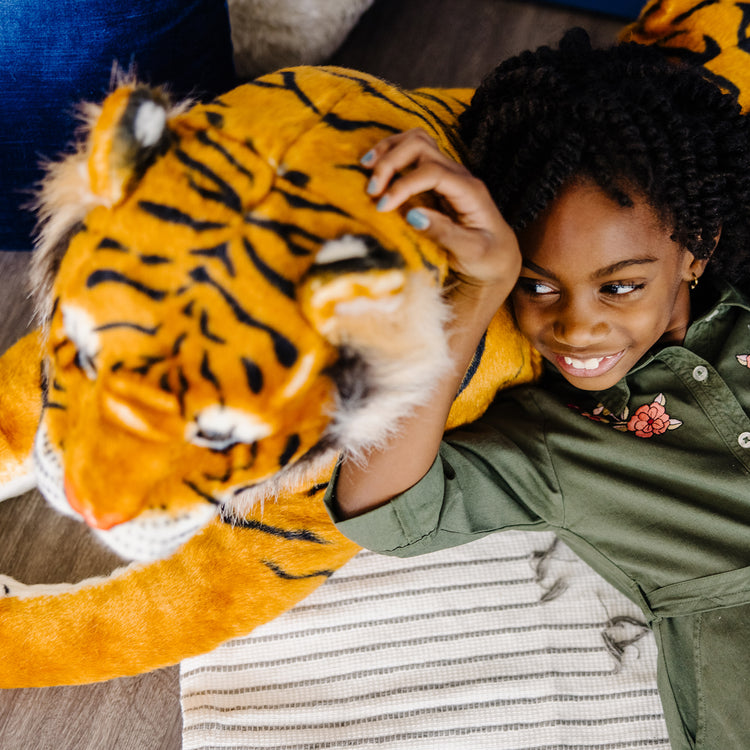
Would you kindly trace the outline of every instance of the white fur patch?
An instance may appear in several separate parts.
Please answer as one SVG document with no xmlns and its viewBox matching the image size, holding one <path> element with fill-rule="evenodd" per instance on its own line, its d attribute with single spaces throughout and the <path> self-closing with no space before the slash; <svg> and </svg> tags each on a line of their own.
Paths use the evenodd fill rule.
<svg viewBox="0 0 750 750">
<path fill-rule="evenodd" d="M 173 517 L 168 511 L 154 510 L 145 511 L 133 520 L 116 526 L 106 531 L 92 530 L 96 537 L 116 554 L 127 560 L 147 561 L 167 558 L 217 516 L 218 506 L 197 500 L 195 505 Z M 43 423 L 37 433 L 34 448 L 34 459 L 37 482 L 40 491 L 49 505 L 62 514 L 83 522 L 82 517 L 69 506 L 64 491 L 64 469 L 58 452 L 49 441 Z"/>
<path fill-rule="evenodd" d="M 89 379 L 94 380 L 96 376 L 95 360 L 100 348 L 100 339 L 98 334 L 95 330 L 96 323 L 87 312 L 74 306 L 64 304 L 62 308 L 63 328 L 66 334 L 77 350 L 79 363 Z"/>
<path fill-rule="evenodd" d="M 167 119 L 167 112 L 163 107 L 152 101 L 147 101 L 140 105 L 136 114 L 134 124 L 134 138 L 144 147 L 150 147 L 157 143 L 163 134 Z"/>
<path fill-rule="evenodd" d="M 295 372 L 283 391 L 283 397 L 287 399 L 291 399 L 307 381 L 317 360 L 315 353 L 310 353 L 302 358 L 296 368 Z"/>
<path fill-rule="evenodd" d="M 152 510 L 145 511 L 131 521 L 117 525 L 106 531 L 93 529 L 95 536 L 114 552 L 124 559 L 145 562 L 168 557 L 215 518 L 218 512 L 217 506 L 204 502 L 200 502 L 176 516 L 172 516 L 168 512 Z"/>
<path fill-rule="evenodd" d="M 28 471 L 21 476 L 18 476 L 4 483 L 0 487 L 0 501 L 19 496 L 35 488 L 36 486 L 36 480 L 31 461 L 28 461 Z"/>
<path fill-rule="evenodd" d="M 448 349 L 445 325 L 449 311 L 440 291 L 426 274 L 409 275 L 403 294 L 398 296 L 400 304 L 396 313 L 389 317 L 377 315 L 377 323 L 362 325 L 353 318 L 354 327 L 348 332 L 344 330 L 338 333 L 348 346 L 358 352 L 367 366 L 369 396 L 349 402 L 342 400 L 337 404 L 329 432 L 338 446 L 355 458 L 380 445 L 391 435 L 398 432 L 400 422 L 410 415 L 415 407 L 427 403 L 438 380 L 454 366 Z"/>
<path fill-rule="evenodd" d="M 115 569 L 109 576 L 100 576 L 89 578 L 73 584 L 69 583 L 47 584 L 24 584 L 6 575 L 0 575 L 0 597 L 6 596 L 21 599 L 27 599 L 44 596 L 57 596 L 77 591 L 89 587 L 98 585 L 106 581 L 120 576 L 130 570 L 130 565 Z"/>
<path fill-rule="evenodd" d="M 271 427 L 255 415 L 235 409 L 218 405 L 213 405 L 203 410 L 196 416 L 195 421 L 186 426 L 186 439 L 195 445 L 216 450 L 222 450 L 234 444 L 239 443 L 251 444 L 271 434 Z"/>
<path fill-rule="evenodd" d="M 366 245 L 362 240 L 351 235 L 345 235 L 340 238 L 326 242 L 317 253 L 315 259 L 316 264 L 321 265 L 329 264 L 344 260 L 367 257 L 369 251 Z"/>
</svg>

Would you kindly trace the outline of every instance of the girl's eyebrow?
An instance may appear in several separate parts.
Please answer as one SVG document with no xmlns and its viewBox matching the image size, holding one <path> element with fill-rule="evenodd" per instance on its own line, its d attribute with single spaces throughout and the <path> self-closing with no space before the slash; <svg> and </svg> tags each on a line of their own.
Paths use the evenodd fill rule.
<svg viewBox="0 0 750 750">
<path fill-rule="evenodd" d="M 657 258 L 652 256 L 643 256 L 645 257 L 628 259 L 620 261 L 600 269 L 592 274 L 592 278 L 600 278 L 612 275 L 630 266 L 635 265 L 649 264 L 657 261 Z"/>
<path fill-rule="evenodd" d="M 599 269 L 591 274 L 591 278 L 596 279 L 606 277 L 616 273 L 632 265 L 639 265 L 653 263 L 659 260 L 655 257 L 651 256 L 646 256 L 639 258 L 625 259 Z M 555 274 L 548 270 L 525 258 L 522 262 L 522 266 L 546 278 L 557 281 L 559 279 Z"/>
</svg>

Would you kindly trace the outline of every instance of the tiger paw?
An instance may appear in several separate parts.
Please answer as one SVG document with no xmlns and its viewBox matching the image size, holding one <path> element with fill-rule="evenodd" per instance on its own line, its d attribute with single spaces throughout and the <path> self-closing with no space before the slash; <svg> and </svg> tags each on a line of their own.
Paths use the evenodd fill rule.
<svg viewBox="0 0 750 750">
<path fill-rule="evenodd" d="M 314 264 L 307 273 L 299 290 L 298 298 L 308 318 L 317 330 L 331 342 L 338 345 L 347 343 L 360 325 L 372 316 L 381 317 L 396 313 L 403 304 L 407 275 L 401 255 L 382 246 L 374 237 L 367 235 L 346 235 L 338 239 L 326 242 L 317 253 Z"/>
<path fill-rule="evenodd" d="M 298 299 L 308 319 L 320 334 L 339 349 L 340 359 L 328 371 L 338 385 L 339 397 L 335 419 L 329 430 L 337 445 L 346 446 L 351 453 L 371 447 L 396 430 L 399 423 L 416 406 L 427 400 L 434 384 L 450 365 L 445 326 L 448 308 L 435 275 L 426 268 L 410 269 L 401 254 L 383 247 L 374 237 L 349 235 L 324 244 L 298 290 Z"/>
</svg>

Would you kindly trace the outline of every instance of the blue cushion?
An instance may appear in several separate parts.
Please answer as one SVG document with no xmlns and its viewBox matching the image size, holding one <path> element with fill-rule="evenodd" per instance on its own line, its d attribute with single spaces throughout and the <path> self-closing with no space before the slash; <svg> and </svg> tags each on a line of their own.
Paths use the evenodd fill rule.
<svg viewBox="0 0 750 750">
<path fill-rule="evenodd" d="M 646 0 L 546 0 L 549 2 L 595 11 L 628 19 L 635 19 L 639 14 L 642 8 L 646 4 Z"/>
<path fill-rule="evenodd" d="M 108 91 L 114 61 L 125 70 L 135 65 L 139 78 L 154 84 L 166 83 L 177 96 L 213 97 L 235 85 L 228 14 L 225 0 L 129 0 L 120 3 L 109 0 L 57 0 L 48 4 L 33 0 L 4 1 L 0 37 L 0 180 L 0 250 L 29 250 L 34 217 L 20 207 L 29 201 L 29 193 L 41 174 L 38 165 L 40 158 L 54 158 L 70 143 L 76 127 L 75 108 L 80 100 L 100 101 Z"/>
</svg>

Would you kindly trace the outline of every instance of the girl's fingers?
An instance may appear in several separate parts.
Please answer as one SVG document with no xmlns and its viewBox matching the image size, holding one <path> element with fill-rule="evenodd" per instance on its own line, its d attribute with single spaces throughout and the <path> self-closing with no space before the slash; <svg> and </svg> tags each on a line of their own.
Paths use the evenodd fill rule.
<svg viewBox="0 0 750 750">
<path fill-rule="evenodd" d="M 423 131 L 419 129 L 414 129 L 404 133 L 400 133 L 382 140 L 362 157 L 361 163 L 372 169 L 371 177 L 368 185 L 367 192 L 374 197 L 380 196 L 391 184 L 396 173 L 410 166 L 415 166 L 427 159 L 439 159 L 451 164 L 452 161 L 440 153 L 434 140 Z"/>
<path fill-rule="evenodd" d="M 488 244 L 488 238 L 486 234 L 469 229 L 457 224 L 444 214 L 438 211 L 421 207 L 410 209 L 406 215 L 406 220 L 416 229 L 448 251 L 452 259 L 451 266 L 458 271 L 464 271 L 463 267 L 467 262 L 471 264 L 474 258 L 482 256 L 486 252 Z"/>
</svg>

